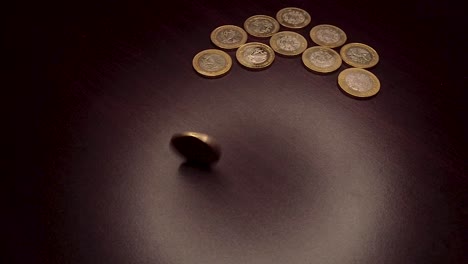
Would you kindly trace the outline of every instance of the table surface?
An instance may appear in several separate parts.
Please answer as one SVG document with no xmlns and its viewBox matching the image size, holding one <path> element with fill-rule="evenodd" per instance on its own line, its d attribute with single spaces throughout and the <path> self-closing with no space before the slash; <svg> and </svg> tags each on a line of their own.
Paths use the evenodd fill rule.
<svg viewBox="0 0 468 264">
<path fill-rule="evenodd" d="M 442 1 L 316 1 L 224 1 L 195 0 L 191 1 L 170 1 L 167 7 L 156 1 L 117 3 L 111 1 L 91 2 L 36 3 L 26 8 L 17 6 L 5 15 L 10 27 L 5 31 L 8 56 L 13 56 L 9 77 L 15 78 L 15 97 L 9 110 L 13 124 L 13 177 L 9 180 L 8 217 L 3 218 L 9 263 L 224 263 L 228 264 L 319 263 L 461 263 L 466 256 L 463 251 L 462 220 L 467 215 L 462 202 L 466 198 L 466 122 L 461 83 L 462 69 L 453 66 L 466 55 L 451 55 L 460 44 L 452 45 L 458 29 L 449 25 L 449 17 L 458 12 Z M 273 15 L 287 5 L 300 7 L 311 13 L 312 21 L 306 28 L 297 30 L 313 45 L 307 34 L 313 26 L 324 23 L 336 25 L 347 33 L 348 42 L 362 42 L 374 47 L 380 55 L 380 62 L 372 71 L 381 81 L 381 91 L 371 99 L 359 100 L 346 96 L 337 86 L 337 76 L 346 66 L 331 74 L 318 75 L 304 69 L 300 57 L 277 57 L 270 68 L 260 71 L 248 71 L 235 61 L 235 51 L 227 51 L 234 61 L 231 71 L 223 78 L 205 79 L 192 69 L 192 57 L 201 50 L 215 48 L 209 37 L 212 29 L 225 24 L 242 25 L 247 17 L 257 14 Z M 188 130 L 208 133 L 218 140 L 224 150 L 220 162 L 209 171 L 189 166 L 168 146 L 172 134 Z M 248 41 L 269 42 L 249 36 Z"/>
</svg>

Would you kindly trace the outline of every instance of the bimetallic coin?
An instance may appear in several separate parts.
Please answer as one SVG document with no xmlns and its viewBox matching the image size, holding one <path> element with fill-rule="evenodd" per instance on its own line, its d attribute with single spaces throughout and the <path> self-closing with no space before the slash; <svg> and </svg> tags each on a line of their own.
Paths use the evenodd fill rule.
<svg viewBox="0 0 468 264">
<path fill-rule="evenodd" d="M 317 72 L 323 73 L 327 73 L 332 72 L 338 69 L 342 65 L 342 60 L 339 54 L 334 50 L 330 48 L 319 46 L 315 46 L 310 48 L 306 49 L 302 55 L 302 60 L 305 66 L 310 69 Z"/>
<path fill-rule="evenodd" d="M 244 66 L 249 68 L 256 69 L 264 68 L 272 64 L 275 58 L 275 54 L 271 47 L 265 44 L 258 42 L 250 42 L 241 46 L 236 52 L 236 57 L 240 64 Z"/>
<path fill-rule="evenodd" d="M 232 60 L 230 56 L 225 52 L 220 50 L 214 49 L 208 49 L 202 51 L 195 55 L 192 61 L 192 65 L 197 72 L 205 76 L 212 77 L 219 76 L 224 74 L 228 72 L 231 68 L 232 64 Z"/>
<path fill-rule="evenodd" d="M 379 56 L 375 50 L 371 47 L 367 45 L 360 43 L 350 43 L 343 46 L 340 51 L 340 54 L 344 62 L 349 65 L 358 68 L 370 68 L 376 65 L 379 60 Z"/>
<path fill-rule="evenodd" d="M 280 26 L 276 19 L 272 17 L 264 15 L 256 15 L 249 17 L 244 23 L 244 27 L 247 32 L 248 33 L 253 36 L 258 37 L 269 37 L 273 35 L 275 33 L 279 31 Z"/>
<path fill-rule="evenodd" d="M 369 97 L 374 95 L 379 92 L 380 88 L 380 82 L 378 78 L 372 73 L 364 69 L 356 68 L 348 68 L 340 73 L 338 77 L 338 83 L 342 90 L 351 95 L 357 97 Z"/>
<path fill-rule="evenodd" d="M 270 45 L 273 49 L 275 51 L 280 54 L 288 56 L 293 56 L 301 54 L 307 47 L 307 40 L 301 35 L 295 32 L 289 31 L 282 31 L 273 35 L 270 39 Z"/>
<path fill-rule="evenodd" d="M 233 25 L 223 25 L 213 30 L 210 37 L 213 43 L 217 46 L 224 49 L 235 49 L 247 42 L 247 33 L 241 28 L 237 26 Z"/>
<path fill-rule="evenodd" d="M 318 25 L 312 28 L 310 32 L 310 36 L 313 42 L 314 42 L 318 45 L 333 48 L 342 46 L 346 41 L 347 37 L 344 31 L 339 28 L 335 26 L 326 24 L 321 24 L 323 25 Z"/>
<path fill-rule="evenodd" d="M 221 153 L 220 147 L 213 138 L 206 134 L 195 132 L 184 132 L 182 133 L 178 133 L 173 135 L 170 142 L 170 145 L 189 162 L 191 162 L 208 165 L 216 162 L 220 159 Z"/>
<path fill-rule="evenodd" d="M 277 12 L 276 17 L 277 21 L 282 25 L 289 28 L 301 28 L 305 27 L 310 23 L 311 19 L 311 18 L 308 12 L 302 9 L 294 7 L 289 7 L 281 9 Z"/>
</svg>

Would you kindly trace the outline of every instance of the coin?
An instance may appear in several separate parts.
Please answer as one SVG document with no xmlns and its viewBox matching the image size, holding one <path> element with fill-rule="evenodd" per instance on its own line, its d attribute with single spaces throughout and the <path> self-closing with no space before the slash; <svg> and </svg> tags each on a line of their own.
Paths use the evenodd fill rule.
<svg viewBox="0 0 468 264">
<path fill-rule="evenodd" d="M 233 25 L 224 25 L 219 27 L 218 27 L 212 31 L 210 37 L 213 43 L 217 46 L 224 49 L 235 49 L 247 42 L 247 33 L 241 28 L 237 26 Z"/>
<path fill-rule="evenodd" d="M 301 28 L 305 27 L 310 23 L 311 19 L 311 18 L 308 12 L 302 9 L 294 7 L 288 7 L 282 9 L 277 12 L 276 17 L 277 21 L 282 25 L 285 27 L 292 28 Z"/>
<path fill-rule="evenodd" d="M 204 164 L 211 164 L 216 162 L 220 159 L 221 153 L 220 147 L 212 137 L 206 134 L 195 132 L 184 132 L 182 133 L 178 133 L 173 135 L 170 142 L 170 145 L 189 162 Z"/>
<path fill-rule="evenodd" d="M 222 75 L 228 72 L 231 68 L 232 64 L 232 60 L 230 56 L 225 52 L 220 50 L 214 49 L 208 49 L 202 51 L 195 55 L 192 61 L 192 65 L 197 72 L 205 76 L 214 77 Z"/>
<path fill-rule="evenodd" d="M 264 15 L 256 15 L 249 17 L 244 23 L 244 27 L 247 32 L 248 33 L 253 36 L 258 37 L 269 37 L 273 35 L 275 33 L 279 31 L 280 26 L 276 19 L 272 17 Z"/>
<path fill-rule="evenodd" d="M 310 69 L 317 72 L 323 73 L 327 73 L 332 72 L 338 69 L 342 65 L 342 60 L 339 54 L 334 50 L 330 48 L 326 47 L 318 46 L 307 48 L 302 55 L 302 60 L 305 66 Z"/>
<path fill-rule="evenodd" d="M 335 26 L 326 24 L 321 24 L 323 25 L 318 25 L 312 28 L 310 32 L 310 36 L 313 42 L 314 42 L 318 45 L 333 48 L 341 46 L 347 41 L 347 37 L 344 31 L 339 28 Z"/>
<path fill-rule="evenodd" d="M 265 44 L 258 42 L 250 42 L 241 46 L 236 52 L 236 57 L 240 64 L 244 66 L 249 68 L 256 69 L 264 68 L 272 64 L 275 58 L 275 54 L 271 47 Z"/>
<path fill-rule="evenodd" d="M 295 32 L 289 31 L 282 31 L 274 34 L 270 39 L 270 45 L 273 49 L 275 51 L 280 54 L 288 56 L 293 56 L 301 54 L 307 47 L 307 40 L 301 35 Z"/>
<path fill-rule="evenodd" d="M 369 97 L 374 95 L 379 92 L 380 88 L 380 82 L 378 78 L 372 73 L 364 69 L 356 68 L 348 68 L 341 72 L 338 77 L 338 83 L 342 90 L 351 95 L 357 97 Z"/>
<path fill-rule="evenodd" d="M 379 60 L 379 56 L 375 50 L 371 47 L 367 45 L 360 43 L 349 43 L 342 47 L 340 51 L 340 54 L 344 62 L 351 66 L 359 68 L 369 68 L 375 66 Z"/>
</svg>

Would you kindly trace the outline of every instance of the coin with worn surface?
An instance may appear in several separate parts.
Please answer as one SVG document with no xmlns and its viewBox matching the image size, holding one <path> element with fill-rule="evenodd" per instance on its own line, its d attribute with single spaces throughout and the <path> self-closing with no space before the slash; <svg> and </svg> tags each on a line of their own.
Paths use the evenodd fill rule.
<svg viewBox="0 0 468 264">
<path fill-rule="evenodd" d="M 307 48 L 302 55 L 302 60 L 305 66 L 310 69 L 317 72 L 323 73 L 327 73 L 332 72 L 338 69 L 342 65 L 342 60 L 339 54 L 334 50 L 330 48 L 326 47 L 318 46 Z"/>
<path fill-rule="evenodd" d="M 311 18 L 308 12 L 302 9 L 294 7 L 289 7 L 281 9 L 277 12 L 276 17 L 278 22 L 282 25 L 289 28 L 301 28 L 305 27 L 310 23 L 311 19 Z"/>
<path fill-rule="evenodd" d="M 301 54 L 307 47 L 307 40 L 301 35 L 295 32 L 289 31 L 282 31 L 273 35 L 270 39 L 270 45 L 273 49 L 275 51 L 280 54 L 288 56 L 293 56 Z"/>
<path fill-rule="evenodd" d="M 351 66 L 359 68 L 370 68 L 376 65 L 379 60 L 379 56 L 375 50 L 371 47 L 367 45 L 360 43 L 350 43 L 343 46 L 340 51 L 340 55 L 345 63 Z"/>
<path fill-rule="evenodd" d="M 221 149 L 218 143 L 210 136 L 206 134 L 195 132 L 184 132 L 182 133 L 178 133 L 173 135 L 170 142 L 170 145 L 189 162 L 193 162 L 203 164 L 211 164 L 216 162 L 220 159 L 221 153 Z"/>
<path fill-rule="evenodd" d="M 244 66 L 249 68 L 256 69 L 264 68 L 272 64 L 275 58 L 275 54 L 271 47 L 265 44 L 258 42 L 250 42 L 241 46 L 236 52 L 236 57 L 240 64 Z"/>
<path fill-rule="evenodd" d="M 212 31 L 210 37 L 213 43 L 217 46 L 224 49 L 235 49 L 247 42 L 247 34 L 244 29 L 234 25 L 225 25 L 218 27 Z"/>
<path fill-rule="evenodd" d="M 380 82 L 378 78 L 372 73 L 364 69 L 356 68 L 348 68 L 340 73 L 338 77 L 338 83 L 342 90 L 349 94 L 353 96 L 360 97 L 369 97 L 374 95 L 379 92 L 380 88 Z"/>
<path fill-rule="evenodd" d="M 313 42 L 314 42 L 318 45 L 333 48 L 342 46 L 347 40 L 347 36 L 343 30 L 335 26 L 326 24 L 321 24 L 323 25 L 318 25 L 312 28 L 310 32 L 310 36 Z"/>
<path fill-rule="evenodd" d="M 231 68 L 232 64 L 232 60 L 230 56 L 225 52 L 220 50 L 214 49 L 208 49 L 202 51 L 195 55 L 192 61 L 192 65 L 197 72 L 205 76 L 212 77 L 220 76 L 228 72 Z"/>
<path fill-rule="evenodd" d="M 258 37 L 269 37 L 271 36 L 279 30 L 280 26 L 276 19 L 272 17 L 264 15 L 256 15 L 249 17 L 244 23 L 244 27 L 247 32 L 248 33 L 253 36 Z"/>
</svg>

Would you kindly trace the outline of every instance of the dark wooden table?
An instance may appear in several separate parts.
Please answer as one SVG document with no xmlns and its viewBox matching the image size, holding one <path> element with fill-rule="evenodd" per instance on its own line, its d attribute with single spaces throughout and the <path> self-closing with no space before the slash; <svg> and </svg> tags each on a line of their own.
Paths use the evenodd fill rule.
<svg viewBox="0 0 468 264">
<path fill-rule="evenodd" d="M 465 259 L 462 231 L 466 212 L 462 202 L 466 197 L 466 109 L 462 84 L 463 68 L 455 67 L 466 54 L 452 55 L 461 44 L 452 42 L 460 32 L 450 25 L 450 17 L 462 13 L 443 1 L 265 1 L 194 0 L 190 1 L 170 1 L 169 8 L 158 2 L 130 3 L 66 1 L 53 3 L 39 2 L 6 10 L 5 56 L 13 59 L 6 74 L 14 79 L 9 89 L 14 92 L 14 101 L 4 97 L 12 124 L 13 154 L 9 156 L 14 167 L 14 177 L 8 178 L 7 212 L 3 218 L 8 263 L 95 263 L 228 264 L 397 263 L 401 264 L 460 263 Z M 347 33 L 349 42 L 361 42 L 373 46 L 380 54 L 380 63 L 371 71 L 379 77 L 382 84 L 380 94 L 368 100 L 357 100 L 344 95 L 337 86 L 338 71 L 327 75 L 315 75 L 303 67 L 300 57 L 288 58 L 278 56 L 270 68 L 256 72 L 245 70 L 235 61 L 235 51 L 228 51 L 234 62 L 231 72 L 220 79 L 206 79 L 196 74 L 191 65 L 193 56 L 203 49 L 214 48 L 208 36 L 215 27 L 225 24 L 242 25 L 247 17 L 257 14 L 274 15 L 286 5 L 305 8 L 312 16 L 311 24 L 298 32 L 304 35 L 312 46 L 308 33 L 312 26 L 323 23 L 335 24 Z M 211 172 L 188 166 L 168 147 L 171 134 L 187 130 L 205 132 L 214 136 L 222 144 L 223 156 Z M 249 41 L 268 41 L 249 37 Z"/>
</svg>

